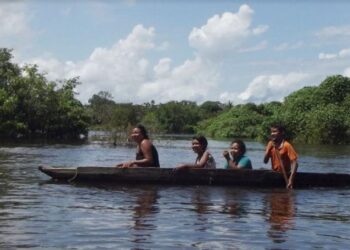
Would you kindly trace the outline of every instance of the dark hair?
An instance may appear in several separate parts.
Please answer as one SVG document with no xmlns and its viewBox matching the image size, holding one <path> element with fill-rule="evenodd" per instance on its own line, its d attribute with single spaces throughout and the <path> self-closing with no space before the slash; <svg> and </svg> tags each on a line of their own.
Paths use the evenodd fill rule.
<svg viewBox="0 0 350 250">
<path fill-rule="evenodd" d="M 245 154 L 246 152 L 246 146 L 244 142 L 242 140 L 236 139 L 237 140 L 233 140 L 231 144 L 231 145 L 235 143 L 236 143 L 238 144 L 240 149 L 242 152 L 242 154 Z"/>
<path fill-rule="evenodd" d="M 200 143 L 204 150 L 206 150 L 208 143 L 207 139 L 203 136 L 201 135 L 197 135 L 195 136 L 191 139 L 196 140 Z"/>
<path fill-rule="evenodd" d="M 274 124 L 269 127 L 277 129 L 280 133 L 284 134 L 286 131 L 285 127 L 283 125 L 279 124 Z"/>
<path fill-rule="evenodd" d="M 137 124 L 135 128 L 138 128 L 143 136 L 144 136 L 145 139 L 149 139 L 148 133 L 146 129 L 142 124 Z"/>
</svg>

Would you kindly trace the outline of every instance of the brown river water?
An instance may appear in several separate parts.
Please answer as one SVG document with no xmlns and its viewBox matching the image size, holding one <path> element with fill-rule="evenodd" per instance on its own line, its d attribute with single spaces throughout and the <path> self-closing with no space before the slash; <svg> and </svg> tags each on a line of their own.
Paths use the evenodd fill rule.
<svg viewBox="0 0 350 250">
<path fill-rule="evenodd" d="M 0 249 L 347 249 L 350 244 L 350 188 L 319 188 L 288 191 L 281 189 L 265 189 L 230 187 L 197 186 L 119 185 L 107 185 L 61 184 L 53 182 L 46 176 L 37 170 L 38 165 L 73 166 L 111 166 L 117 163 L 134 157 L 135 149 L 131 147 L 116 146 L 95 141 L 79 144 L 11 143 L 0 144 Z M 299 155 L 300 171 L 350 173 L 350 146 L 311 146 L 295 145 Z M 190 137 L 161 139 L 153 141 L 159 150 L 161 167 L 173 167 L 180 163 L 194 161 L 195 156 L 190 147 Z M 247 155 L 251 158 L 254 168 L 270 168 L 262 163 L 264 144 L 247 141 Z M 210 140 L 209 146 L 219 168 L 225 164 L 220 152 L 229 147 L 230 142 Z"/>
</svg>

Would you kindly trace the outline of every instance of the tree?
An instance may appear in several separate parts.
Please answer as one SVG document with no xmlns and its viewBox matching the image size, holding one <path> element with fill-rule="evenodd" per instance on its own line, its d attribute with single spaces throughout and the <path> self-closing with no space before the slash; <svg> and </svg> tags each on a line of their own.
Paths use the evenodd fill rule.
<svg viewBox="0 0 350 250">
<path fill-rule="evenodd" d="M 113 110 L 115 109 L 116 105 L 116 103 L 112 100 L 112 96 L 109 92 L 103 91 L 102 91 L 97 94 L 94 94 L 89 100 L 89 107 L 91 111 L 92 120 L 92 124 L 95 125 L 105 125 L 111 122 L 113 114 Z"/>
<path fill-rule="evenodd" d="M 165 104 L 160 104 L 158 108 L 155 112 L 158 121 L 162 130 L 168 133 L 194 133 L 194 127 L 200 119 L 197 105 L 193 102 L 187 101 L 175 102 L 177 101 L 172 101 Z"/>
<path fill-rule="evenodd" d="M 10 50 L 4 49 L 0 49 L 0 136 L 5 137 L 31 137 L 35 136 L 48 137 L 76 138 L 83 134 L 87 134 L 89 122 L 89 119 L 83 106 L 74 96 L 74 89 L 78 83 L 78 78 L 69 79 L 62 82 L 62 88 L 57 88 L 57 83 L 48 81 L 43 74 L 40 74 L 36 65 L 27 65 L 22 68 L 10 61 L 12 57 Z"/>
</svg>

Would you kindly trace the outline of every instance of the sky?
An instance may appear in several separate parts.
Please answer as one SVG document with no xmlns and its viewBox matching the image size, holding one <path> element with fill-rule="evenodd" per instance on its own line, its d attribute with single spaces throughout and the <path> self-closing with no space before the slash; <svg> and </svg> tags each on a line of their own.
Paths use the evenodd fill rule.
<svg viewBox="0 0 350 250">
<path fill-rule="evenodd" d="M 41 72 L 45 74 L 48 80 L 54 81 L 79 77 L 80 84 L 76 90 L 78 99 L 86 104 L 91 97 L 101 91 L 108 91 L 116 102 L 130 102 L 137 104 L 154 101 L 158 103 L 186 100 L 201 103 L 208 100 L 237 104 L 252 102 L 257 104 L 274 101 L 281 101 L 289 94 L 305 86 L 318 86 L 327 76 L 339 74 L 350 77 L 350 1 L 340 0 L 331 1 L 321 0 L 264 0 L 239 1 L 233 0 L 202 1 L 198 0 L 160 0 L 96 1 L 92 0 L 60 1 L 29 0 L 25 1 L 0 1 L 0 47 L 13 49 L 13 62 L 23 66 L 29 64 L 36 64 Z"/>
</svg>

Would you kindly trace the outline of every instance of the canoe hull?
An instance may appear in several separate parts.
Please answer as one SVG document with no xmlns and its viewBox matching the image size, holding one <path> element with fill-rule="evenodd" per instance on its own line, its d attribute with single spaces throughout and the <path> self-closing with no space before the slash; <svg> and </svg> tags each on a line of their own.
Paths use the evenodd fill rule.
<svg viewBox="0 0 350 250">
<path fill-rule="evenodd" d="M 54 179 L 63 181 L 76 182 L 93 182 L 117 184 L 120 183 L 145 183 L 178 185 L 176 184 L 199 185 L 222 185 L 237 186 L 260 187 L 285 187 L 283 176 L 280 173 L 268 170 L 237 170 L 215 169 L 194 169 L 175 171 L 170 168 L 124 168 L 126 169 L 111 167 L 84 167 L 70 168 L 48 167 L 39 166 L 39 170 Z M 307 173 L 300 172 L 295 176 L 295 188 L 314 187 L 343 187 L 350 186 L 350 175 L 346 174 L 322 173 Z"/>
</svg>

